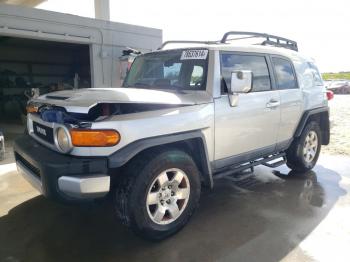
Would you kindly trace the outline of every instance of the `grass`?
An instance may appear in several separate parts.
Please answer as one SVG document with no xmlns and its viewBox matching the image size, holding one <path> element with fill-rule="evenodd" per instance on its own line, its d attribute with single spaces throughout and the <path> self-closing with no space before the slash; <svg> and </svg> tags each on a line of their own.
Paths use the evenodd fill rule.
<svg viewBox="0 0 350 262">
<path fill-rule="evenodd" d="M 341 72 L 337 73 L 323 73 L 322 75 L 324 80 L 341 79 L 345 79 L 350 80 L 350 72 Z"/>
</svg>

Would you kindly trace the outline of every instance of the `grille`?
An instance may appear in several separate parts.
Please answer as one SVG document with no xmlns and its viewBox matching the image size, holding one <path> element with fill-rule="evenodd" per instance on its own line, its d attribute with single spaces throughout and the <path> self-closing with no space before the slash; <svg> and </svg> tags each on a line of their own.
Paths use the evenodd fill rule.
<svg viewBox="0 0 350 262">
<path fill-rule="evenodd" d="M 39 178 L 40 178 L 40 169 L 36 167 L 31 164 L 25 159 L 20 155 L 17 152 L 15 155 L 16 160 L 18 161 L 31 171 Z"/>
<path fill-rule="evenodd" d="M 54 144 L 54 140 L 53 129 L 49 127 L 45 126 L 35 122 L 33 122 L 33 127 L 35 135 L 49 143 Z"/>
</svg>

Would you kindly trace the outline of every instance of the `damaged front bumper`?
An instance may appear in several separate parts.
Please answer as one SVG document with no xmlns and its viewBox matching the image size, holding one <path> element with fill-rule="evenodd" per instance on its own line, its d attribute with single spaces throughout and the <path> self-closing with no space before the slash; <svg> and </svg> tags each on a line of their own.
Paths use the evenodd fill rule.
<svg viewBox="0 0 350 262">
<path fill-rule="evenodd" d="M 15 141 L 14 150 L 16 161 L 18 171 L 35 188 L 46 197 L 61 201 L 72 201 L 84 199 L 91 199 L 105 196 L 110 190 L 110 177 L 108 174 L 108 162 L 107 158 L 100 157 L 88 158 L 74 157 L 65 155 L 55 152 L 40 144 L 28 135 L 24 135 Z"/>
</svg>

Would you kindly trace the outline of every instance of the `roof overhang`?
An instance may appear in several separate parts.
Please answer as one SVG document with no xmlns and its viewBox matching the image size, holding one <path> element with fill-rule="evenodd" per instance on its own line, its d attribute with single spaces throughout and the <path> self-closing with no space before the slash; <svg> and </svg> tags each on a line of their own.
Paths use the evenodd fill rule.
<svg viewBox="0 0 350 262">
<path fill-rule="evenodd" d="M 0 3 L 16 5 L 19 5 L 29 7 L 34 7 L 46 1 L 47 0 L 0 0 Z"/>
</svg>

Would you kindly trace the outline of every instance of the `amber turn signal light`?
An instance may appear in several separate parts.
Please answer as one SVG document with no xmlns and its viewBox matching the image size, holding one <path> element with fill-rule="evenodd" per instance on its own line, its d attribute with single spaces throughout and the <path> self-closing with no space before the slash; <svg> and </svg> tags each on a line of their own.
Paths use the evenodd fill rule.
<svg viewBox="0 0 350 262">
<path fill-rule="evenodd" d="M 26 109 L 27 113 L 37 113 L 39 108 L 38 107 L 31 104 L 27 105 Z"/>
<path fill-rule="evenodd" d="M 120 135 L 117 131 L 113 130 L 88 130 L 76 129 L 72 129 L 71 131 L 70 129 L 71 139 L 73 146 L 82 147 L 104 147 L 113 146 L 119 143 L 120 139 Z"/>
</svg>

